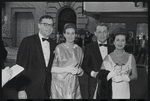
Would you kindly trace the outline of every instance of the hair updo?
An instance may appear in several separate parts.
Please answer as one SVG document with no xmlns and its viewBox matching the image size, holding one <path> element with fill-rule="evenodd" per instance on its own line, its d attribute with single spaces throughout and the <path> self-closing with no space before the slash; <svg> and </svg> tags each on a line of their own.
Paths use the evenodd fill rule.
<svg viewBox="0 0 150 101">
<path fill-rule="evenodd" d="M 63 34 L 66 34 L 64 33 L 66 33 L 66 29 L 73 28 L 75 30 L 75 34 L 77 34 L 77 28 L 75 24 L 73 23 L 66 23 L 64 26 L 63 30 Z M 61 42 L 62 40 L 62 42 L 66 42 L 66 38 L 63 36 L 65 35 L 63 35 L 62 38 Z"/>
<path fill-rule="evenodd" d="M 77 29 L 75 24 L 71 23 L 67 23 L 64 25 L 63 32 L 64 34 L 66 30 L 66 29 L 71 28 L 72 28 L 76 31 L 74 32 L 77 33 Z"/>
<path fill-rule="evenodd" d="M 120 35 L 124 35 L 125 36 L 126 44 L 129 44 L 130 42 L 129 34 L 127 30 L 123 28 L 118 28 L 114 29 L 110 35 L 109 41 L 111 45 L 113 43 L 116 37 L 116 36 Z"/>
</svg>

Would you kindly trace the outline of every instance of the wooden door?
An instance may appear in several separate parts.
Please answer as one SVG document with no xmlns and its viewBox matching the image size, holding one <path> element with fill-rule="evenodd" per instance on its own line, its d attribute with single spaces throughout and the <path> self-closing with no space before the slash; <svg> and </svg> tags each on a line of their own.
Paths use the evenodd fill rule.
<svg viewBox="0 0 150 101">
<path fill-rule="evenodd" d="M 34 34 L 34 21 L 32 13 L 28 12 L 27 13 L 25 12 L 23 13 L 18 13 L 17 16 L 17 46 L 19 46 L 21 42 L 24 37 L 29 36 Z"/>
</svg>

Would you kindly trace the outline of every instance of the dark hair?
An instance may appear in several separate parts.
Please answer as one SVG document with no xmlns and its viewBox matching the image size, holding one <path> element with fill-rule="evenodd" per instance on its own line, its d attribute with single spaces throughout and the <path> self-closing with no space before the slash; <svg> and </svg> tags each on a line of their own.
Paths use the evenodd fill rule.
<svg viewBox="0 0 150 101">
<path fill-rule="evenodd" d="M 66 29 L 71 28 L 73 28 L 75 30 L 75 34 L 77 34 L 77 29 L 75 24 L 71 23 L 67 23 L 64 25 L 63 32 L 64 34 L 66 31 Z M 66 39 L 63 34 L 63 42 L 66 42 Z M 76 41 L 76 38 L 75 39 Z"/>
<path fill-rule="evenodd" d="M 76 31 L 74 32 L 77 33 L 77 29 L 75 24 L 71 23 L 66 23 L 64 26 L 63 33 L 65 33 L 66 29 L 71 28 L 72 28 Z"/>
<path fill-rule="evenodd" d="M 96 28 L 99 26 L 106 26 L 108 31 L 109 29 L 109 28 L 107 24 L 103 22 L 102 23 L 98 23 L 95 28 L 95 30 L 96 32 Z"/>
<path fill-rule="evenodd" d="M 113 43 L 116 37 L 116 36 L 120 35 L 124 35 L 126 40 L 126 44 L 129 44 L 130 42 L 129 34 L 127 30 L 123 28 L 118 28 L 114 29 L 110 35 L 109 41 L 111 45 Z"/>
<path fill-rule="evenodd" d="M 143 37 L 144 41 L 146 39 L 146 35 L 143 35 L 142 39 Z"/>
<path fill-rule="evenodd" d="M 49 15 L 44 15 L 40 17 L 39 22 L 39 24 L 42 20 L 42 19 L 46 18 L 47 19 L 51 19 L 54 20 L 52 19 L 54 18 Z"/>
</svg>

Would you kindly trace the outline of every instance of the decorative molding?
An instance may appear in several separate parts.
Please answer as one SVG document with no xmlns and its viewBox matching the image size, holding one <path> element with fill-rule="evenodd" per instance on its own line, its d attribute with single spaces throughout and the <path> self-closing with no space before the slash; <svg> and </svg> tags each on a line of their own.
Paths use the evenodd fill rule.
<svg viewBox="0 0 150 101">
<path fill-rule="evenodd" d="M 72 4 L 72 8 L 74 8 L 74 7 L 76 3 L 77 2 L 73 2 Z"/>
<path fill-rule="evenodd" d="M 69 6 L 73 3 L 71 2 L 63 2 L 63 5 L 65 6 Z"/>
<path fill-rule="evenodd" d="M 61 9 L 61 5 L 59 1 L 58 3 Z"/>
</svg>

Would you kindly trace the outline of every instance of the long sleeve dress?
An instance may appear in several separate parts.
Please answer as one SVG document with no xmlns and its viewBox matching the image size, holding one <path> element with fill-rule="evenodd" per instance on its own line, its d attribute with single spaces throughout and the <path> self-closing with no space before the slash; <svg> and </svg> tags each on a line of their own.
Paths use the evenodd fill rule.
<svg viewBox="0 0 150 101">
<path fill-rule="evenodd" d="M 80 85 L 79 84 L 78 75 L 76 75 L 69 73 L 52 73 L 51 90 L 51 97 L 49 98 L 54 99 L 81 99 Z M 66 68 L 64 66 L 66 62 L 70 59 L 72 59 L 76 61 L 79 65 L 79 68 L 81 68 L 80 65 L 82 61 L 83 57 L 83 53 L 81 48 L 77 45 L 75 43 L 72 50 L 74 51 L 70 51 L 70 49 L 66 46 L 65 45 L 63 42 L 62 44 L 58 45 L 55 50 L 55 57 L 53 62 L 53 66 L 52 67 Z"/>
</svg>

